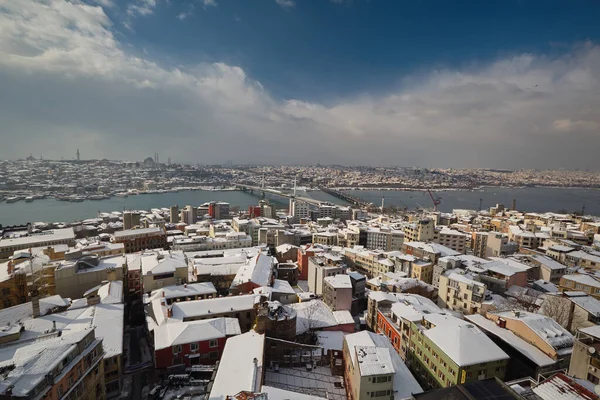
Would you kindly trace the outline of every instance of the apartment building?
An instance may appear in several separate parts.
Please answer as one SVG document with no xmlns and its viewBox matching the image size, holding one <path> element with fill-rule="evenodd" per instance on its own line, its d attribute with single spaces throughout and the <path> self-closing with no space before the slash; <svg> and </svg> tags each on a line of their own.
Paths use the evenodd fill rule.
<svg viewBox="0 0 600 400">
<path fill-rule="evenodd" d="M 169 251 L 161 250 L 159 251 L 152 251 L 144 252 L 139 259 L 143 293 L 150 293 L 155 290 L 168 286 L 180 285 L 186 283 L 189 278 L 189 273 L 188 260 L 183 251 Z"/>
<path fill-rule="evenodd" d="M 466 254 L 466 246 L 468 235 L 454 229 L 451 229 L 446 227 L 442 227 L 441 229 L 435 231 L 435 237 L 434 241 L 439 244 L 456 251 L 462 254 Z"/>
<path fill-rule="evenodd" d="M 438 304 L 440 307 L 462 312 L 466 314 L 475 314 L 481 312 L 487 289 L 485 284 L 475 280 L 473 276 L 460 270 L 448 270 L 440 276 L 438 292 Z"/>
<path fill-rule="evenodd" d="M 210 282 L 199 282 L 197 283 L 185 283 L 181 285 L 168 286 L 152 291 L 148 299 L 148 301 L 159 298 L 164 300 L 167 305 L 170 305 L 175 302 L 186 301 L 190 301 L 210 298 L 217 297 L 217 291 L 214 285 Z"/>
<path fill-rule="evenodd" d="M 490 232 L 471 232 L 471 249 L 474 255 L 481 258 L 487 257 L 486 256 L 487 240 Z"/>
<path fill-rule="evenodd" d="M 123 243 L 125 248 L 125 253 L 129 253 L 136 252 L 148 249 L 152 249 L 165 248 L 167 245 L 167 235 L 163 228 L 155 227 L 151 227 L 147 228 L 135 229 L 114 232 L 113 243 Z"/>
<path fill-rule="evenodd" d="M 519 249 L 519 245 L 517 243 L 510 241 L 508 235 L 502 233 L 494 232 L 490 232 L 487 239 L 486 246 L 485 255 L 482 257 L 501 257 L 516 253 Z"/>
<path fill-rule="evenodd" d="M 275 261 L 274 258 L 262 253 L 260 253 L 249 260 L 239 269 L 230 286 L 229 291 L 232 294 L 248 293 L 259 287 L 268 286 L 272 284 Z"/>
<path fill-rule="evenodd" d="M 399 400 L 408 398 L 413 394 L 422 393 L 422 388 L 395 351 L 386 337 L 372 332 L 364 331 L 345 336 L 343 345 L 344 375 L 347 389 L 348 399 L 352 400 L 381 399 L 390 399 Z"/>
<path fill-rule="evenodd" d="M 509 356 L 488 338 L 479 328 L 468 322 L 440 312 L 433 303 L 425 303 L 412 300 L 398 306 L 394 305 L 394 313 L 389 317 L 383 318 L 386 322 L 388 330 L 393 330 L 399 343 L 400 353 L 405 355 L 407 365 L 424 388 L 432 388 L 446 387 L 493 377 L 504 379 Z"/>
<path fill-rule="evenodd" d="M 105 281 L 123 281 L 125 274 L 126 258 L 121 255 L 101 258 L 97 256 L 85 256 L 75 261 L 66 261 L 59 264 L 54 271 L 54 281 L 56 293 L 66 298 L 70 298 L 77 299 L 82 297 L 85 292 L 101 284 Z"/>
<path fill-rule="evenodd" d="M 561 369 L 557 361 L 550 357 L 527 340 L 518 336 L 510 330 L 502 327 L 480 314 L 474 314 L 465 316 L 466 320 L 473 323 L 489 336 L 491 340 L 511 357 L 507 366 L 505 379 L 508 381 L 530 377 L 536 379 L 542 374 L 546 374 Z"/>
<path fill-rule="evenodd" d="M 544 315 L 521 311 L 504 311 L 500 312 L 488 312 L 485 316 L 500 327 L 511 331 L 517 336 L 525 340 L 533 345 L 545 354 L 557 362 L 558 368 L 568 368 L 574 343 L 573 335 L 551 318 Z"/>
<path fill-rule="evenodd" d="M 434 240 L 435 236 L 435 221 L 431 219 L 421 219 L 415 223 L 411 223 L 404 226 L 404 240 L 410 242 L 425 242 Z"/>
<path fill-rule="evenodd" d="M 352 283 L 349 275 L 343 274 L 339 274 L 334 276 L 328 276 L 324 278 L 323 287 L 323 301 L 330 307 L 332 311 L 347 310 L 351 310 L 352 307 L 353 291 Z"/>
<path fill-rule="evenodd" d="M 415 256 L 417 258 L 424 259 L 428 259 L 434 263 L 437 263 L 438 259 L 442 257 L 453 256 L 459 256 L 461 253 L 442 245 L 431 242 L 430 243 L 405 241 L 402 247 L 402 252 L 406 254 Z"/>
<path fill-rule="evenodd" d="M 37 247 L 45 247 L 57 245 L 62 245 L 73 246 L 75 243 L 75 234 L 73 228 L 64 228 L 45 231 L 34 234 L 27 234 L 23 236 L 4 237 L 0 238 L 0 261 L 6 260 L 13 255 L 15 251 L 26 250 Z"/>
<path fill-rule="evenodd" d="M 550 282 L 555 284 L 559 284 L 561 277 L 566 274 L 566 265 L 562 264 L 554 259 L 549 257 L 538 254 L 528 256 L 528 262 L 533 265 L 537 266 L 539 270 L 539 278 L 546 282 Z"/>
<path fill-rule="evenodd" d="M 569 274 L 561 277 L 559 283 L 559 289 L 561 292 L 568 291 L 576 291 L 583 292 L 587 294 L 596 298 L 600 299 L 600 279 L 592 275 L 584 274 Z"/>
<path fill-rule="evenodd" d="M 173 322 L 177 320 L 185 322 L 190 321 L 203 320 L 221 317 L 236 318 L 239 322 L 240 327 L 242 332 L 246 332 L 251 329 L 255 321 L 257 312 L 256 306 L 258 295 L 250 294 L 252 295 L 242 295 L 210 299 L 174 303 L 171 309 L 170 316 Z"/>
<path fill-rule="evenodd" d="M 5 367 L 0 374 L 0 396 L 4 399 L 42 398 L 59 399 L 74 399 L 87 398 L 92 400 L 105 399 L 102 340 L 95 337 L 95 329 L 90 329 L 67 334 L 59 336 L 53 335 L 49 338 L 24 343 L 15 343 L 4 346 L 2 351 L 10 355 L 3 361 Z"/>
<path fill-rule="evenodd" d="M 412 266 L 411 271 L 411 278 L 414 278 L 424 282 L 430 284 L 432 283 L 433 275 L 433 266 L 434 268 L 433 262 L 429 261 L 420 260 L 416 260 L 410 265 Z"/>
<path fill-rule="evenodd" d="M 573 349 L 568 371 L 568 374 L 573 377 L 585 380 L 595 385 L 600 384 L 600 326 L 594 324 L 594 326 L 578 329 L 575 337 Z"/>
<path fill-rule="evenodd" d="M 228 338 L 242 333 L 237 319 L 221 317 L 199 321 L 181 322 L 175 322 L 162 325 L 153 330 L 154 342 L 154 360 L 156 369 L 163 369 L 177 367 L 184 368 L 196 365 L 214 365 L 220 358 Z"/>
<path fill-rule="evenodd" d="M 342 261 L 342 257 L 327 253 L 320 256 L 310 257 L 308 261 L 308 286 L 310 291 L 318 295 L 323 295 L 323 283 L 325 278 L 335 276 L 339 274 L 344 274 L 346 271 L 346 266 Z"/>
<path fill-rule="evenodd" d="M 487 288 L 492 291 L 499 294 L 503 294 L 511 287 L 515 285 L 522 287 L 527 286 L 528 270 L 517 266 L 516 263 L 508 263 L 506 259 L 501 261 L 495 261 L 484 264 L 485 271 L 479 274 L 479 280 L 486 285 Z"/>
</svg>

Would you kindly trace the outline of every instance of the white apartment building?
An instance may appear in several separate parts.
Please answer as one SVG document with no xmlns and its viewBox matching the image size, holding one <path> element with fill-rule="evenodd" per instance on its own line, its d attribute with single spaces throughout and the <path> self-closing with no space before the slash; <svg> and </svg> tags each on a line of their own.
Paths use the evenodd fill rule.
<svg viewBox="0 0 600 400">
<path fill-rule="evenodd" d="M 318 295 L 323 295 L 323 283 L 325 278 L 334 276 L 345 273 L 346 268 L 345 264 L 342 264 L 342 259 L 338 256 L 334 256 L 330 254 L 325 254 L 327 255 L 316 257 L 310 257 L 308 265 L 308 286 L 310 291 Z"/>
<path fill-rule="evenodd" d="M 352 302 L 352 286 L 350 276 L 343 274 L 339 274 L 334 276 L 329 276 L 324 278 L 323 293 L 323 301 L 330 307 L 332 311 L 351 310 Z"/>
</svg>

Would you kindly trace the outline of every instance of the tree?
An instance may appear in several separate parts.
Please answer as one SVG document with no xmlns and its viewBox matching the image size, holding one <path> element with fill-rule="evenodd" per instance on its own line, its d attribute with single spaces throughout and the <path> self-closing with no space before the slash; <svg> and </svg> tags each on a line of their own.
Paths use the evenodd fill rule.
<svg viewBox="0 0 600 400">
<path fill-rule="evenodd" d="M 587 320 L 585 313 L 577 313 L 574 304 L 568 297 L 564 297 L 560 295 L 552 295 L 548 294 L 543 296 L 543 302 L 539 310 L 539 313 L 551 318 L 564 328 L 572 332 L 576 331 L 578 327 L 582 327 L 592 325 Z"/>
</svg>

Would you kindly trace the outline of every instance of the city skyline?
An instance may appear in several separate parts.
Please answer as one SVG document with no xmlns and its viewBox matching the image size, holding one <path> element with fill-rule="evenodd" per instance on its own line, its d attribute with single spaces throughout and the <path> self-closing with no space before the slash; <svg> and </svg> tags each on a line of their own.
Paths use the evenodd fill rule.
<svg viewBox="0 0 600 400">
<path fill-rule="evenodd" d="M 175 162 L 213 164 L 266 164 L 417 165 L 428 168 L 597 169 L 595 159 L 600 120 L 593 110 L 599 108 L 600 30 L 592 23 L 599 7 L 590 1 L 588 9 L 560 2 L 540 6 L 516 2 L 494 7 L 467 3 L 459 7 L 444 6 L 440 1 L 403 5 L 390 2 L 342 1 L 281 1 L 245 2 L 204 0 L 179 3 L 149 0 L 120 1 L 102 0 L 40 2 L 29 0 L 4 2 L 0 7 L 0 22 L 6 33 L 0 41 L 0 113 L 3 123 L 0 158 L 21 158 L 31 153 L 57 159 L 81 149 L 83 158 L 142 160 L 157 149 Z"/>
</svg>

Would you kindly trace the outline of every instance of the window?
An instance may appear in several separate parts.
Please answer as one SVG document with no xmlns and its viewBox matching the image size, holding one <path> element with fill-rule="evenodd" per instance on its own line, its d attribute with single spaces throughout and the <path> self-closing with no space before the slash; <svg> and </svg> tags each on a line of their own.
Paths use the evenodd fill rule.
<svg viewBox="0 0 600 400">
<path fill-rule="evenodd" d="M 214 352 L 210 352 L 209 355 L 211 360 L 215 360 L 219 358 L 219 352 L 217 351 L 212 351 Z"/>
<path fill-rule="evenodd" d="M 218 340 L 210 340 L 209 343 L 209 347 L 212 348 L 218 347 Z"/>
<path fill-rule="evenodd" d="M 179 365 L 183 364 L 182 358 L 180 357 L 176 357 L 174 358 L 173 359 L 173 365 Z"/>
<path fill-rule="evenodd" d="M 59 398 L 62 397 L 63 391 L 62 384 L 59 384 L 57 388 L 57 393 Z"/>
<path fill-rule="evenodd" d="M 191 343 L 190 346 L 190 350 L 193 351 L 197 351 L 198 349 L 198 343 Z"/>
<path fill-rule="evenodd" d="M 181 345 L 175 345 L 177 346 L 173 346 L 173 354 L 177 354 L 181 353 L 182 350 Z"/>
<path fill-rule="evenodd" d="M 72 386 L 74 382 L 73 375 L 70 375 L 68 379 L 69 385 Z"/>
</svg>

